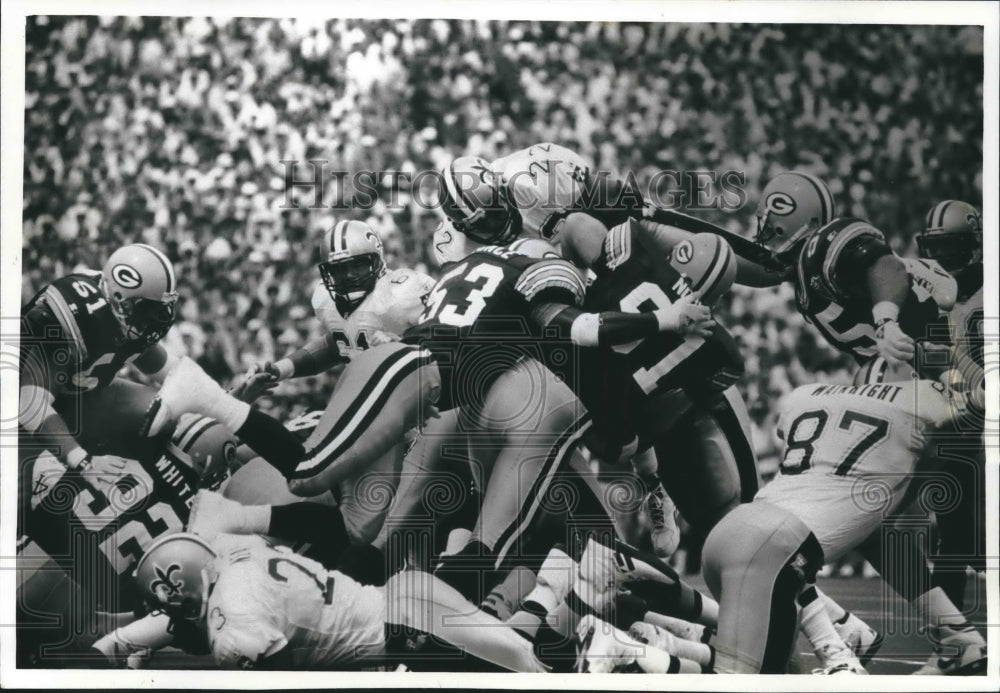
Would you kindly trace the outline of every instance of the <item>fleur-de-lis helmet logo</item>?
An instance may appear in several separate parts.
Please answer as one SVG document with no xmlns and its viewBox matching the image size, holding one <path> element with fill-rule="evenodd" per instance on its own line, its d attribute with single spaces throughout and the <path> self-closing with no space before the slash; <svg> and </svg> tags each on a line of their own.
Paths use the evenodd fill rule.
<svg viewBox="0 0 1000 693">
<path fill-rule="evenodd" d="M 184 585 L 184 581 L 180 579 L 174 580 L 173 575 L 181 570 L 181 566 L 176 563 L 172 563 L 165 570 L 158 564 L 154 564 L 154 571 L 157 578 L 150 583 L 150 590 L 155 594 L 163 601 L 167 601 L 168 597 L 179 595 Z"/>
</svg>

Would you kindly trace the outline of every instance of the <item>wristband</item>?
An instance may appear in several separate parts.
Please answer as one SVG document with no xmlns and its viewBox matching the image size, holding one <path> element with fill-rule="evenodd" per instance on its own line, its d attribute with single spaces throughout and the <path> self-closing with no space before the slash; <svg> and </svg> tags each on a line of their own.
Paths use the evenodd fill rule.
<svg viewBox="0 0 1000 693">
<path fill-rule="evenodd" d="M 77 447 L 70 451 L 66 456 L 67 465 L 70 469 L 83 470 L 90 464 L 91 457 L 83 447 Z"/>
<path fill-rule="evenodd" d="M 295 366 L 291 359 L 287 358 L 283 358 L 272 365 L 278 372 L 278 380 L 285 380 L 292 377 L 295 371 Z"/>
<path fill-rule="evenodd" d="M 873 306 L 872 313 L 875 324 L 879 326 L 886 322 L 898 321 L 900 309 L 898 305 L 891 301 L 881 301 Z"/>
</svg>

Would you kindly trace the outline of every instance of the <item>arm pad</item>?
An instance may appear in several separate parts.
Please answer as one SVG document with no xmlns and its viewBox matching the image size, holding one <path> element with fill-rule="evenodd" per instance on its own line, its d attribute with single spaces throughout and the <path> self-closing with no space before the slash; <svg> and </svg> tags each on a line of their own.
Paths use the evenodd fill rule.
<svg viewBox="0 0 1000 693">
<path fill-rule="evenodd" d="M 344 360 L 340 353 L 339 345 L 330 332 L 324 337 L 311 341 L 291 354 L 288 358 L 294 367 L 294 376 L 301 377 L 315 375 L 323 372 Z"/>
<path fill-rule="evenodd" d="M 556 326 L 569 333 L 571 341 L 578 346 L 609 346 L 623 344 L 656 334 L 659 330 L 659 322 L 653 313 L 627 313 L 608 311 L 597 313 L 585 313 L 576 307 L 553 304 L 545 304 L 535 309 L 535 316 L 543 326 Z"/>
</svg>

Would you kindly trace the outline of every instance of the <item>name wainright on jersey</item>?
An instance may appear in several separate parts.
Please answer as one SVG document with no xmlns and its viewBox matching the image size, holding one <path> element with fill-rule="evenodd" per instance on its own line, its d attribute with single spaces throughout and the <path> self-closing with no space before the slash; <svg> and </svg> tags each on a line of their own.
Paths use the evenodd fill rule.
<svg viewBox="0 0 1000 693">
<path fill-rule="evenodd" d="M 854 386 L 812 384 L 797 388 L 787 396 L 778 423 L 778 434 L 786 441 L 779 476 L 759 492 L 754 500 L 763 500 L 796 514 L 814 533 L 823 547 L 826 560 L 830 562 L 869 536 L 900 503 L 925 445 L 924 431 L 946 421 L 963 405 L 946 389 L 935 381 L 919 380 L 903 382 Z"/>
<path fill-rule="evenodd" d="M 316 316 L 327 331 L 334 333 L 338 341 L 347 349 L 365 349 L 369 347 L 371 336 L 376 330 L 399 336 L 415 323 L 424 309 L 424 300 L 434 285 L 434 280 L 425 274 L 411 269 L 403 268 L 389 271 L 378 280 L 372 293 L 367 296 L 354 313 L 345 319 L 339 312 L 322 281 L 317 284 L 311 300 Z"/>
</svg>

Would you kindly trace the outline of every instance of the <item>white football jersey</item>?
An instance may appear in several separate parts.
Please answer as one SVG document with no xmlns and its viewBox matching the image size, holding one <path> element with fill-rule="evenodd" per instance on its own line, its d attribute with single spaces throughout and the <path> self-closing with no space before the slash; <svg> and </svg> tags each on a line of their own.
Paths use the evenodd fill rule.
<svg viewBox="0 0 1000 693">
<path fill-rule="evenodd" d="M 584 159 L 574 152 L 562 146 L 551 143 L 539 143 L 496 160 L 491 165 L 492 169 L 502 174 L 510 184 L 510 190 L 514 203 L 521 212 L 525 234 L 549 239 L 554 230 L 551 226 L 562 217 L 564 212 L 575 204 L 586 186 L 591 168 Z"/>
<path fill-rule="evenodd" d="M 952 399 L 950 391 L 932 380 L 853 386 L 812 384 L 797 388 L 787 397 L 778 422 L 778 434 L 786 441 L 779 475 L 754 498 L 772 503 L 798 516 L 820 540 L 827 561 L 832 561 L 867 538 L 902 499 L 925 443 L 924 430 L 951 418 L 963 403 Z"/>
<path fill-rule="evenodd" d="M 272 546 L 261 537 L 221 534 L 212 543 L 219 557 L 214 561 L 218 577 L 207 604 L 207 624 L 209 641 L 214 658 L 219 665 L 228 668 L 251 668 L 262 658 L 286 649 L 294 668 L 328 668 L 383 653 L 384 647 L 385 598 L 380 588 L 362 585 L 338 571 L 329 571 L 317 562 L 294 553 L 284 547 Z"/>
<path fill-rule="evenodd" d="M 918 258 L 902 258 L 903 263 L 911 279 L 914 292 L 921 301 L 925 300 L 926 296 L 931 296 L 942 311 L 949 311 L 955 306 L 958 290 L 957 281 L 934 260 Z"/>
<path fill-rule="evenodd" d="M 404 268 L 389 271 L 378 279 L 374 289 L 348 318 L 341 316 L 323 282 L 318 283 L 313 293 L 312 304 L 317 317 L 327 331 L 337 333 L 339 339 L 350 349 L 368 349 L 371 336 L 376 330 L 399 335 L 415 323 L 424 308 L 424 300 L 436 282 L 424 273 Z"/>
</svg>

